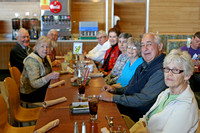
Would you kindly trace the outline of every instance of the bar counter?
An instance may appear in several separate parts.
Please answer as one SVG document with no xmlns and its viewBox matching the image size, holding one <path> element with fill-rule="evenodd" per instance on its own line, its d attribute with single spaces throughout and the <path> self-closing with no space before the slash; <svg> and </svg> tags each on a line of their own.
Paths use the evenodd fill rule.
<svg viewBox="0 0 200 133">
<path fill-rule="evenodd" d="M 56 49 L 57 53 L 55 54 L 59 55 L 67 53 L 67 51 L 73 50 L 73 43 L 76 42 L 82 42 L 83 44 L 83 50 L 90 51 L 93 47 L 97 45 L 97 40 L 58 40 L 58 47 Z M 10 51 L 14 45 L 15 45 L 17 41 L 15 40 L 11 40 L 3 39 L 5 40 L 0 40 L 0 70 L 4 70 L 8 69 L 8 64 L 10 56 Z M 31 40 L 30 42 L 30 46 L 33 47 L 36 41 L 37 40 Z"/>
</svg>

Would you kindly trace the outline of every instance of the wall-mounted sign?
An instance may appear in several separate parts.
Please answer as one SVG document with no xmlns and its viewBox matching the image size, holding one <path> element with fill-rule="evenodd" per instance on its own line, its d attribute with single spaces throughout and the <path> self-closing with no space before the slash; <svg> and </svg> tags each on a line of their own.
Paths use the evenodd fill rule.
<svg viewBox="0 0 200 133">
<path fill-rule="evenodd" d="M 59 13 L 61 11 L 62 7 L 61 3 L 59 1 L 55 0 L 51 2 L 49 6 L 51 12 L 54 13 Z"/>
<path fill-rule="evenodd" d="M 40 0 L 41 10 L 49 10 L 49 0 Z"/>
</svg>

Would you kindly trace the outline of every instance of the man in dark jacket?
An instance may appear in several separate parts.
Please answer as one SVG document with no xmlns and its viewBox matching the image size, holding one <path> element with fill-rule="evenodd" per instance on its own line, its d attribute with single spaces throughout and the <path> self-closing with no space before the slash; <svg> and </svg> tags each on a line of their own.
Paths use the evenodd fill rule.
<svg viewBox="0 0 200 133">
<path fill-rule="evenodd" d="M 99 95 L 101 100 L 117 103 L 120 113 L 127 115 L 135 121 L 137 121 L 141 117 L 148 111 L 155 101 L 157 97 L 163 90 L 167 88 L 164 82 L 164 75 L 162 70 L 162 66 L 165 55 L 163 54 L 162 53 L 163 44 L 161 41 L 159 36 L 153 33 L 146 33 L 148 34 L 144 34 L 141 43 L 141 54 L 144 60 L 144 62 L 137 68 L 135 73 L 129 83 L 126 87 L 119 88 L 115 88 L 111 86 L 107 85 L 104 86 L 104 91 Z"/>
<path fill-rule="evenodd" d="M 14 66 L 18 68 L 21 73 L 23 70 L 23 61 L 32 51 L 29 45 L 30 41 L 30 37 L 28 31 L 26 29 L 22 28 L 18 31 L 17 37 L 16 35 L 17 41 L 17 42 L 15 46 L 11 49 L 10 54 L 10 62 L 11 66 Z"/>
</svg>

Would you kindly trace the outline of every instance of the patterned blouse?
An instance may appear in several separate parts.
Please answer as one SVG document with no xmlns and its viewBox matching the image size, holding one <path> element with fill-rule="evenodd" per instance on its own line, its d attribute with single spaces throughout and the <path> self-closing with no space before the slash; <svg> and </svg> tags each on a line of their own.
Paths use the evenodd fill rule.
<svg viewBox="0 0 200 133">
<path fill-rule="evenodd" d="M 109 75 L 105 77 L 105 80 L 107 84 L 115 84 L 120 76 L 121 76 L 121 73 L 125 65 L 129 60 L 129 58 L 126 53 L 124 56 L 122 53 L 121 56 L 120 54 L 116 62 L 115 63 L 114 67 Z"/>
</svg>

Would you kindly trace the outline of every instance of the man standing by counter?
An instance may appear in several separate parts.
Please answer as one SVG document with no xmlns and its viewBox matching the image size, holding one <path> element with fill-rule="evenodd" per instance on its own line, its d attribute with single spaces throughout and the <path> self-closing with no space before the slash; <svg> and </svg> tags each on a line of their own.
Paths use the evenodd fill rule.
<svg viewBox="0 0 200 133">
<path fill-rule="evenodd" d="M 106 51 L 106 50 L 110 48 L 111 46 L 109 42 L 108 40 L 107 42 L 107 33 L 106 35 L 105 31 L 101 30 L 97 32 L 97 39 L 98 43 L 92 50 L 87 53 L 89 54 L 84 53 L 84 55 L 88 58 L 93 60 L 97 62 L 101 62 L 102 63 L 101 61 L 103 61 Z"/>
<path fill-rule="evenodd" d="M 27 30 L 23 28 L 20 28 L 16 37 L 17 41 L 16 45 L 11 49 L 10 54 L 10 63 L 12 67 L 14 66 L 18 68 L 21 73 L 23 70 L 23 61 L 32 51 L 32 50 L 29 45 L 30 43 L 30 38 L 29 34 Z"/>
</svg>

